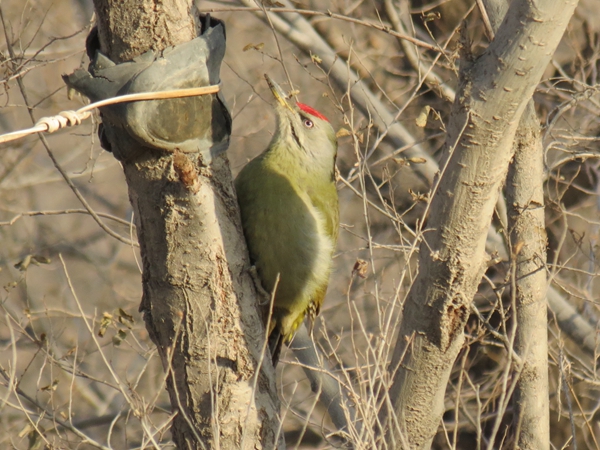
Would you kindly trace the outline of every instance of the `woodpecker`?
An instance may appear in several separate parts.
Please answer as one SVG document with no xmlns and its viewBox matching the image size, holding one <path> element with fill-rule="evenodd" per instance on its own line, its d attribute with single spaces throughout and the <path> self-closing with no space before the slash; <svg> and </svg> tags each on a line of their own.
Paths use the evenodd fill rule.
<svg viewBox="0 0 600 450">
<path fill-rule="evenodd" d="M 274 300 L 269 328 L 268 344 L 274 366 L 278 363 L 282 342 L 288 344 L 307 315 L 312 324 L 319 312 L 326 293 L 339 229 L 339 208 L 335 177 L 335 165 L 337 153 L 337 135 L 325 116 L 305 104 L 290 102 L 284 92 L 269 76 L 264 75 L 274 97 L 277 120 L 276 130 L 267 149 L 248 163 L 237 176 L 235 182 L 244 233 L 251 259 L 264 289 L 272 295 Z"/>
</svg>

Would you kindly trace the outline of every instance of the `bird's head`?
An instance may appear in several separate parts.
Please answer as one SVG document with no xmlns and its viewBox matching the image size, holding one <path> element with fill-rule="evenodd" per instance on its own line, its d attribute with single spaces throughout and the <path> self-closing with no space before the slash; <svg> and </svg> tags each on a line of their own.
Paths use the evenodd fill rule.
<svg viewBox="0 0 600 450">
<path fill-rule="evenodd" d="M 337 150 L 337 141 L 336 134 L 326 117 L 314 109 L 302 103 L 291 104 L 281 87 L 265 74 L 265 78 L 276 101 L 277 127 L 272 143 L 280 149 L 282 145 L 292 151 L 298 152 L 300 157 L 306 156 L 309 161 L 325 166 L 334 166 Z"/>
</svg>

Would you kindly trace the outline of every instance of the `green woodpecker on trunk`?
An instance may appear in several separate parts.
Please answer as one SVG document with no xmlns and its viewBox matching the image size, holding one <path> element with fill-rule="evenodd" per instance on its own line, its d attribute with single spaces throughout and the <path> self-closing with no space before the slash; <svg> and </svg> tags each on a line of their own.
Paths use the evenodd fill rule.
<svg viewBox="0 0 600 450">
<path fill-rule="evenodd" d="M 335 166 L 337 151 L 337 138 L 332 126 L 324 116 L 312 108 L 301 103 L 292 104 L 279 86 L 266 75 L 267 82 L 276 101 L 277 126 L 269 147 L 245 166 L 235 180 L 244 233 L 252 260 L 265 291 L 274 294 L 274 301 L 269 329 L 269 346 L 274 366 L 278 361 L 282 343 L 288 344 L 306 315 L 312 321 L 319 312 L 326 293 L 332 262 L 332 258 L 338 235 L 339 215 L 338 198 L 335 180 Z"/>
</svg>

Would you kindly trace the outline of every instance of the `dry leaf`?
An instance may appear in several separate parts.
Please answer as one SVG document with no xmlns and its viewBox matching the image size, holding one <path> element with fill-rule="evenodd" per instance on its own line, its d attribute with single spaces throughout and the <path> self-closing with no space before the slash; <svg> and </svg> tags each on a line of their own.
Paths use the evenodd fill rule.
<svg viewBox="0 0 600 450">
<path fill-rule="evenodd" d="M 126 332 L 123 330 L 118 330 L 118 332 L 114 335 L 112 339 L 113 345 L 118 346 L 125 340 L 126 336 Z"/>
<path fill-rule="evenodd" d="M 423 15 L 423 21 L 426 22 L 437 20 L 441 18 L 441 14 L 439 12 L 435 11 L 431 12 L 427 12 L 429 13 Z"/>
<path fill-rule="evenodd" d="M 336 137 L 338 138 L 351 135 L 351 132 L 345 128 L 340 128 L 336 133 Z"/>
<path fill-rule="evenodd" d="M 317 55 L 311 53 L 310 55 L 311 57 L 312 62 L 318 64 L 322 63 L 322 58 L 321 58 Z"/>
<path fill-rule="evenodd" d="M 264 47 L 264 43 L 255 44 L 251 43 L 250 43 L 243 47 L 243 52 L 247 52 L 249 50 L 253 50 L 260 51 Z"/>
<path fill-rule="evenodd" d="M 58 379 L 54 379 L 56 380 L 53 380 L 52 384 L 42 387 L 41 388 L 42 391 L 55 391 L 59 382 Z"/>
<path fill-rule="evenodd" d="M 430 105 L 425 105 L 422 109 L 418 116 L 415 120 L 416 125 L 421 128 L 423 128 L 427 125 L 427 121 L 429 113 L 431 109 Z"/>
<path fill-rule="evenodd" d="M 368 268 L 368 264 L 367 261 L 361 259 L 357 259 L 355 263 L 352 271 L 352 275 L 356 275 L 364 279 L 366 278 Z"/>
<path fill-rule="evenodd" d="M 412 189 L 408 189 L 408 191 L 412 198 L 414 202 L 427 202 L 428 198 L 428 194 L 423 194 L 416 192 L 415 193 Z"/>
<path fill-rule="evenodd" d="M 110 314 L 106 312 L 104 312 L 100 324 L 100 328 L 98 332 L 99 337 L 103 337 L 106 332 L 106 331 L 111 324 L 113 320 L 113 316 Z"/>
<path fill-rule="evenodd" d="M 514 245 L 512 250 L 513 256 L 518 256 L 522 250 L 524 246 L 524 241 L 519 241 Z"/>
<path fill-rule="evenodd" d="M 118 313 L 119 313 L 119 317 L 118 318 L 119 322 L 126 326 L 130 328 L 134 323 L 134 317 L 126 313 L 123 309 L 119 308 Z"/>
</svg>

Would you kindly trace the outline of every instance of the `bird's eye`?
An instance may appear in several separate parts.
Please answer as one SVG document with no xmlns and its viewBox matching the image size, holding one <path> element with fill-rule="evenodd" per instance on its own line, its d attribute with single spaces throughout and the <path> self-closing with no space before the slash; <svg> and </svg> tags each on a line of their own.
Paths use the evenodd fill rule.
<svg viewBox="0 0 600 450">
<path fill-rule="evenodd" d="M 303 124 L 304 122 L 304 126 L 308 128 L 312 128 L 314 125 L 314 123 L 309 119 L 305 118 Z"/>
</svg>

